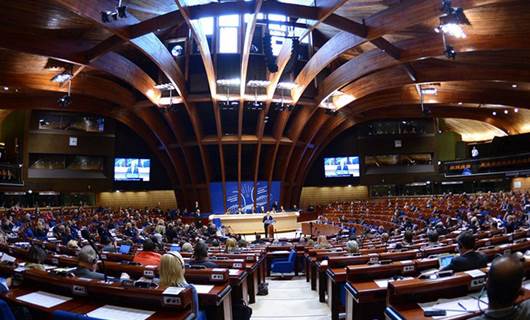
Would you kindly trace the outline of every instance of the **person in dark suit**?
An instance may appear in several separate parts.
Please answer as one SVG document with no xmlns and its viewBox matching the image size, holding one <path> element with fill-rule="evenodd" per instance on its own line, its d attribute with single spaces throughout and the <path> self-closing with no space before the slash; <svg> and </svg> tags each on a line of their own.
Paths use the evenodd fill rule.
<svg viewBox="0 0 530 320">
<path fill-rule="evenodd" d="M 203 266 L 207 268 L 217 268 L 218 266 L 217 264 L 209 260 L 208 255 L 208 247 L 204 242 L 200 241 L 195 244 L 192 260 L 190 261 L 190 265 L 195 266 Z"/>
<path fill-rule="evenodd" d="M 487 310 L 482 311 L 481 315 L 470 320 L 504 319 L 517 320 L 530 319 L 530 300 L 525 301 L 517 305 L 516 301 L 522 290 L 522 284 L 524 277 L 524 267 L 520 257 L 516 255 L 510 255 L 497 258 L 493 261 L 490 269 L 488 273 L 488 279 L 486 284 L 486 288 L 489 304 Z"/>
<path fill-rule="evenodd" d="M 480 268 L 487 267 L 487 260 L 486 256 L 479 252 L 475 251 L 475 239 L 473 234 L 469 231 L 463 231 L 457 238 L 458 250 L 461 256 L 454 257 L 449 265 L 441 269 L 441 271 L 449 270 L 453 270 L 454 272 L 458 272 Z"/>
<path fill-rule="evenodd" d="M 268 236 L 268 229 L 269 225 L 273 223 L 274 220 L 270 213 L 271 212 L 267 212 L 267 213 L 263 218 L 263 220 L 265 235 L 266 239 Z"/>
</svg>

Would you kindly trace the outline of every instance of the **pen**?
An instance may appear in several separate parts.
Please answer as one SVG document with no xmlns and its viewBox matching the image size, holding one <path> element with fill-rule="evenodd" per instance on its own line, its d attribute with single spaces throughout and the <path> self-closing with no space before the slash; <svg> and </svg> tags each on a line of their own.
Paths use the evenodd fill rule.
<svg viewBox="0 0 530 320">
<path fill-rule="evenodd" d="M 458 305 L 465 311 L 467 311 L 467 309 L 464 305 L 459 302 L 458 301 Z"/>
</svg>

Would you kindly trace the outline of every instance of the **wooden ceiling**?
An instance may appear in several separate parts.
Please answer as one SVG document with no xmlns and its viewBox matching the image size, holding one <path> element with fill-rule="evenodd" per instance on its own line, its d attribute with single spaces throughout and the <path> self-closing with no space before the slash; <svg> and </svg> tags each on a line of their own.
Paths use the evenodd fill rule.
<svg viewBox="0 0 530 320">
<path fill-rule="evenodd" d="M 314 6 L 305 0 L 284 2 L 264 0 L 219 3 L 200 0 L 127 0 L 128 17 L 107 23 L 101 22 L 101 11 L 114 9 L 117 0 L 21 0 L 0 2 L 0 86 L 11 88 L 0 93 L 0 108 L 13 109 L 19 101 L 26 108 L 43 96 L 48 103 L 32 106 L 54 108 L 51 101 L 66 88 L 49 81 L 58 71 L 44 68 L 50 57 L 73 64 L 76 75 L 72 83 L 73 110 L 95 111 L 117 118 L 138 132 L 159 156 L 184 203 L 195 200 L 209 202 L 208 183 L 215 180 L 228 181 L 232 175 L 228 168 L 236 161 L 236 180 L 282 180 L 284 203 L 294 202 L 298 198 L 309 167 L 326 145 L 341 132 L 360 122 L 388 118 L 422 117 L 418 87 L 436 83 L 438 94 L 424 100 L 432 109 L 431 117 L 448 118 L 447 127 L 470 136 L 487 128 L 510 134 L 530 132 L 528 107 L 530 83 L 530 3 L 526 0 L 452 0 L 452 6 L 463 8 L 472 25 L 463 27 L 468 37 L 462 39 L 446 38 L 458 53 L 454 60 L 445 57 L 441 35 L 434 31 L 441 14 L 441 0 L 318 0 Z M 271 102 L 280 95 L 278 84 L 291 54 L 291 41 L 286 41 L 277 59 L 280 71 L 268 74 L 264 109 L 255 116 L 241 110 L 237 112 L 234 132 L 218 107 L 216 57 L 194 19 L 201 17 L 234 13 L 255 14 L 260 12 L 284 14 L 294 18 L 310 19 L 307 35 L 311 35 L 315 44 L 312 55 L 292 79 L 296 85 L 290 92 L 290 99 L 298 106 L 293 110 L 275 111 Z M 190 35 L 198 45 L 201 60 L 206 72 L 209 94 L 191 94 L 187 68 L 177 63 L 165 45 L 167 38 Z M 241 37 L 241 68 L 235 71 L 246 80 L 249 62 L 250 43 L 256 23 L 254 17 Z M 171 82 L 178 91 L 175 112 L 160 112 L 163 92 L 154 87 L 161 82 Z M 336 115 L 330 115 L 318 106 L 337 91 L 349 98 Z M 235 95 L 242 104 L 249 89 L 242 84 Z M 516 115 L 502 113 L 507 108 L 522 110 Z M 491 114 L 496 107 L 500 112 L 496 117 Z M 100 106 L 89 106 L 96 101 Z"/>
</svg>

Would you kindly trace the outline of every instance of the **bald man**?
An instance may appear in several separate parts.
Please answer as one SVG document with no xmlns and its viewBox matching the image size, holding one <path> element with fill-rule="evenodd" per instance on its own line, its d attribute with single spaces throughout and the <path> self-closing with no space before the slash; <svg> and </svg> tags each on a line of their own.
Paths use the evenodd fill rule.
<svg viewBox="0 0 530 320">
<path fill-rule="evenodd" d="M 500 257 L 494 260 L 488 273 L 488 279 L 486 286 L 489 303 L 488 309 L 480 316 L 470 319 L 473 320 L 486 320 L 490 319 L 501 320 L 517 320 L 530 319 L 530 300 L 525 301 L 517 305 L 515 303 L 518 297 L 522 292 L 522 283 L 524 276 L 523 264 L 519 255 L 509 255 Z"/>
</svg>

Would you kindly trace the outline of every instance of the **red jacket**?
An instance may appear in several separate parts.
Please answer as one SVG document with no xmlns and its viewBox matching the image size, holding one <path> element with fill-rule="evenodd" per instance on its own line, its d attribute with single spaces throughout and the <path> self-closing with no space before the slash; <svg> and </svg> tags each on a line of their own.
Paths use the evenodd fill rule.
<svg viewBox="0 0 530 320">
<path fill-rule="evenodd" d="M 138 252 L 134 257 L 132 261 L 140 263 L 143 265 L 152 265 L 159 266 L 161 257 L 162 256 L 158 253 L 150 251 L 140 251 L 142 252 Z"/>
</svg>

